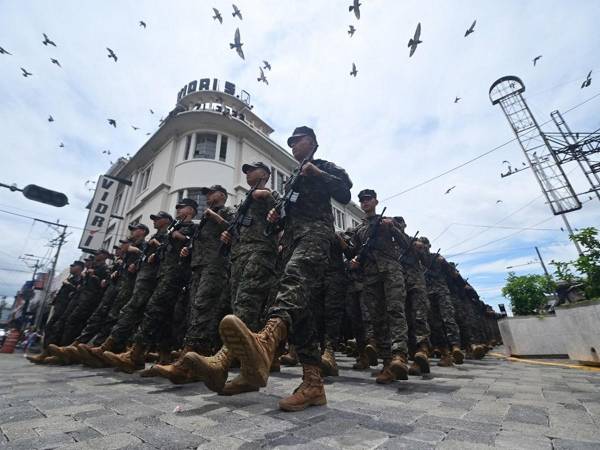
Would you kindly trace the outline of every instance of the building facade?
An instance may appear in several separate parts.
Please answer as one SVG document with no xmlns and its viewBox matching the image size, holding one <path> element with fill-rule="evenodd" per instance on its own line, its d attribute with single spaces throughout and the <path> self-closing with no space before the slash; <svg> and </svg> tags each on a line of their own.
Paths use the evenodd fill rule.
<svg viewBox="0 0 600 450">
<path fill-rule="evenodd" d="M 130 159 L 120 158 L 110 169 L 107 175 L 129 181 L 131 185 L 120 183 L 112 208 L 112 215 L 106 227 L 102 247 L 109 249 L 127 234 L 127 224 L 141 222 L 151 227 L 150 214 L 163 210 L 173 214 L 176 203 L 182 198 L 189 197 L 197 201 L 202 213 L 207 201 L 200 192 L 201 187 L 220 184 L 228 191 L 228 206 L 239 204 L 249 189 L 241 169 L 243 164 L 260 160 L 271 167 L 270 187 L 282 193 L 284 183 L 297 165 L 291 154 L 269 137 L 274 130 L 252 111 L 248 95 L 244 90 L 237 96 L 234 84 L 226 82 L 224 91 L 218 89 L 218 80 L 203 79 L 191 82 L 179 92 L 176 107 L 161 124 L 160 128 L 149 139 Z M 341 205 L 333 201 L 332 205 L 336 229 L 340 230 L 359 224 L 363 214 L 356 204 Z"/>
</svg>

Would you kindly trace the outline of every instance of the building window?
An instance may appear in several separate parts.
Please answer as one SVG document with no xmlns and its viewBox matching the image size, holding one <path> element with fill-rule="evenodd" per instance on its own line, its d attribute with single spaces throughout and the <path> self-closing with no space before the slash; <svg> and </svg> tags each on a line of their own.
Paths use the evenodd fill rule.
<svg viewBox="0 0 600 450">
<path fill-rule="evenodd" d="M 152 164 L 145 169 L 145 170 L 140 173 L 138 180 L 137 190 L 137 194 L 141 193 L 142 192 L 147 189 L 150 180 L 152 168 Z"/>
<path fill-rule="evenodd" d="M 334 207 L 333 206 L 334 219 L 334 223 L 336 228 L 341 229 L 345 229 L 345 213 L 340 210 Z"/>
<path fill-rule="evenodd" d="M 110 253 L 113 250 L 111 246 L 112 237 L 108 237 L 110 238 L 105 239 L 103 243 L 102 248 L 108 250 Z"/>
<path fill-rule="evenodd" d="M 119 192 L 121 193 L 118 193 L 113 203 L 112 214 L 115 215 L 119 215 L 120 208 L 123 195 L 123 192 Z"/>
<path fill-rule="evenodd" d="M 198 214 L 193 218 L 198 220 L 200 220 L 207 206 L 206 196 L 201 193 L 200 189 L 188 189 L 187 198 L 190 198 L 196 201 L 198 205 Z"/>
<path fill-rule="evenodd" d="M 284 192 L 284 186 L 286 179 L 285 175 L 282 172 L 278 171 L 276 173 L 276 190 L 281 194 L 285 193 Z"/>
<path fill-rule="evenodd" d="M 196 141 L 193 158 L 198 158 L 215 159 L 217 138 L 217 134 L 200 133 L 196 133 Z"/>
<path fill-rule="evenodd" d="M 360 224 L 360 222 L 359 222 L 354 219 L 352 219 L 352 228 L 355 228 L 359 226 Z"/>
<path fill-rule="evenodd" d="M 219 156 L 219 160 L 223 162 L 225 162 L 226 161 L 228 140 L 227 136 L 223 135 L 221 135 L 221 139 Z"/>
<path fill-rule="evenodd" d="M 186 136 L 185 148 L 184 155 L 184 160 L 186 160 L 189 158 L 189 154 L 191 145 L 191 141 L 192 135 L 190 134 Z"/>
</svg>

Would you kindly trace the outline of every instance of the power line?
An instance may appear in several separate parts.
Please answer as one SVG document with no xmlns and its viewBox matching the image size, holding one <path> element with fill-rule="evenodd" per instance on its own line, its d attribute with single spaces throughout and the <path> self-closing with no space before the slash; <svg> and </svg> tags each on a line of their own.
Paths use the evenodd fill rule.
<svg viewBox="0 0 600 450">
<path fill-rule="evenodd" d="M 25 273 L 31 274 L 32 272 L 31 270 L 27 271 L 28 270 L 21 270 L 12 268 L 8 268 L 0 267 L 0 271 L 12 272 L 16 272 Z"/>
</svg>

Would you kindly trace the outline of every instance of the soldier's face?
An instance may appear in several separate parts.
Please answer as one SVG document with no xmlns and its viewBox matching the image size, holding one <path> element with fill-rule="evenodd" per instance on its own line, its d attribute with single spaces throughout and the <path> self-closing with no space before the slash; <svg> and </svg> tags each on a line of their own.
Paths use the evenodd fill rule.
<svg viewBox="0 0 600 450">
<path fill-rule="evenodd" d="M 168 227 L 171 222 L 168 218 L 162 218 L 155 220 L 154 223 L 156 229 L 164 229 Z"/>
<path fill-rule="evenodd" d="M 212 191 L 207 194 L 207 203 L 210 205 L 221 205 L 225 203 L 226 196 L 221 192 L 219 191 Z"/>
<path fill-rule="evenodd" d="M 303 136 L 298 138 L 292 142 L 292 152 L 295 159 L 300 162 L 306 158 L 314 148 L 314 143 L 313 139 L 309 136 Z"/>
<path fill-rule="evenodd" d="M 176 211 L 176 218 L 179 220 L 183 220 L 189 217 L 194 217 L 195 215 L 195 209 L 190 206 L 183 206 L 185 207 L 178 208 Z"/>
<path fill-rule="evenodd" d="M 366 196 L 359 199 L 361 210 L 362 208 L 363 212 L 368 213 L 374 211 L 379 201 L 375 198 Z"/>
<path fill-rule="evenodd" d="M 146 235 L 145 230 L 141 229 L 133 229 L 132 232 L 131 237 L 136 240 L 142 239 Z"/>
<path fill-rule="evenodd" d="M 263 180 L 266 182 L 269 178 L 269 174 L 263 169 L 257 168 L 256 169 L 249 171 L 246 175 L 247 184 L 252 187 Z"/>
<path fill-rule="evenodd" d="M 70 266 L 70 274 L 75 275 L 79 275 L 82 271 L 82 270 L 81 266 L 77 265 L 73 265 L 75 266 Z"/>
</svg>

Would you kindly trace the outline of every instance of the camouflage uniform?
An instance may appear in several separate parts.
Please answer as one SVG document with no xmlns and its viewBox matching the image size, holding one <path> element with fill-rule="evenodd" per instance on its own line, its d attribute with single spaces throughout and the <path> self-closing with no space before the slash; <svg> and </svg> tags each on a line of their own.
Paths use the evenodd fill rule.
<svg viewBox="0 0 600 450">
<path fill-rule="evenodd" d="M 280 318 L 288 324 L 288 337 L 291 344 L 295 345 L 300 361 L 307 365 L 319 365 L 320 361 L 319 339 L 311 307 L 323 284 L 323 278 L 329 263 L 330 243 L 334 237 L 333 216 L 330 202 L 332 197 L 344 205 L 350 201 L 350 190 L 352 184 L 346 172 L 334 164 L 324 160 L 314 160 L 312 163 L 325 173 L 320 176 L 301 176 L 296 186 L 296 191 L 299 195 L 296 202 L 290 204 L 285 220 L 283 236 L 281 240 L 283 269 L 276 298 L 268 316 Z M 287 193 L 290 187 L 288 182 L 285 187 Z"/>
<path fill-rule="evenodd" d="M 119 292 L 120 279 L 109 279 L 108 284 L 104 291 L 101 301 L 87 321 L 82 331 L 75 340 L 82 343 L 89 343 L 95 335 L 101 330 L 105 320 Z"/>
<path fill-rule="evenodd" d="M 324 288 L 323 321 L 323 326 L 322 343 L 325 347 L 336 348 L 339 342 L 342 320 L 344 313 L 344 304 L 348 281 L 346 277 L 343 251 L 336 235 L 334 237 L 330 249 L 330 261 L 325 275 Z"/>
<path fill-rule="evenodd" d="M 228 291 L 228 260 L 220 254 L 220 235 L 226 228 L 228 224 L 219 224 L 208 218 L 204 218 L 200 223 L 194 237 L 190 264 L 192 273 L 191 277 L 190 304 L 187 330 L 185 336 L 184 345 L 202 353 L 206 353 L 219 345 L 218 325 L 225 308 L 223 302 L 227 297 L 223 296 L 223 291 Z M 212 209 L 227 222 L 233 218 L 233 209 L 223 206 Z"/>
<path fill-rule="evenodd" d="M 51 303 L 53 308 L 52 313 L 45 325 L 44 342 L 44 348 L 51 344 L 59 344 L 63 331 L 64 325 L 66 321 L 66 311 L 72 297 L 77 295 L 77 291 L 82 283 L 82 276 L 69 275 L 54 297 Z"/>
<path fill-rule="evenodd" d="M 475 338 L 475 323 L 476 319 L 470 304 L 466 287 L 468 285 L 466 282 L 454 267 L 451 268 L 453 269 L 446 277 L 451 297 L 455 310 L 455 316 L 460 332 L 462 346 L 468 349 L 470 345 L 479 343 Z"/>
<path fill-rule="evenodd" d="M 380 226 L 371 251 L 367 255 L 361 266 L 364 281 L 362 299 L 368 310 L 372 323 L 374 334 L 380 357 L 385 360 L 391 359 L 392 355 L 399 355 L 406 356 L 408 351 L 407 340 L 407 323 L 405 313 L 406 292 L 403 272 L 399 259 L 401 251 L 398 240 L 393 238 L 399 230 L 393 224 L 388 227 L 384 225 Z M 354 248 L 359 250 L 369 237 L 372 227 L 381 216 L 376 215 L 365 219 L 362 224 L 358 226 L 353 238 Z"/>
</svg>

